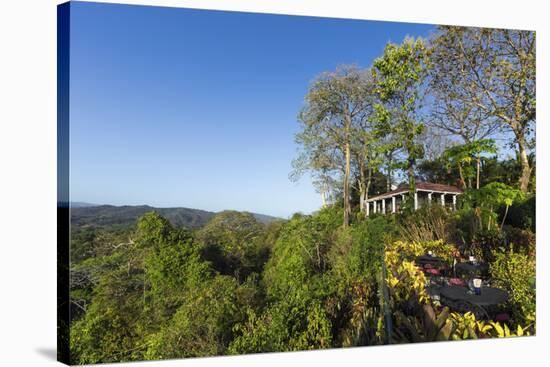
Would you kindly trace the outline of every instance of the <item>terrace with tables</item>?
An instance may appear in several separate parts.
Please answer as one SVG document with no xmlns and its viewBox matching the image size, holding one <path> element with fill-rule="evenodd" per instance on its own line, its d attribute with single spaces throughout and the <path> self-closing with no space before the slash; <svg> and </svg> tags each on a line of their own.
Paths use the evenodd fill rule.
<svg viewBox="0 0 550 367">
<path fill-rule="evenodd" d="M 471 312 L 479 319 L 501 321 L 509 321 L 509 315 L 503 307 L 509 297 L 508 293 L 504 290 L 493 286 L 488 272 L 489 268 L 488 264 L 480 261 L 471 256 L 459 262 L 454 261 L 451 265 L 431 252 L 415 257 L 415 263 L 426 275 L 428 282 L 426 289 L 432 300 L 448 307 L 453 311 L 464 313 Z"/>
</svg>

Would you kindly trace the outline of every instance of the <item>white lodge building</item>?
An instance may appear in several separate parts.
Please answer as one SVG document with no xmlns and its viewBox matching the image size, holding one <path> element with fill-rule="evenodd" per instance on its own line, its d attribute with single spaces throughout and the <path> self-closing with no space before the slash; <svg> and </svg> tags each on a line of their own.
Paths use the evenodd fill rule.
<svg viewBox="0 0 550 367">
<path fill-rule="evenodd" d="M 433 202 L 456 210 L 456 200 L 457 196 L 463 193 L 463 190 L 455 186 L 425 182 L 417 182 L 413 200 L 415 210 L 425 205 L 429 205 Z M 367 217 L 371 213 L 393 213 L 400 212 L 403 203 L 406 199 L 405 196 L 410 196 L 408 184 L 401 184 L 395 189 L 389 192 L 377 195 L 367 199 L 365 203 Z"/>
</svg>

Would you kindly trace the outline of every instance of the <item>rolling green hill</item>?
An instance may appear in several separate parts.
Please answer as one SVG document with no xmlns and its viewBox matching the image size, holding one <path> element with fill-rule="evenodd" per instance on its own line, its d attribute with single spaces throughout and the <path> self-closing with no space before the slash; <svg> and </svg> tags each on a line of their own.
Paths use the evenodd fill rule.
<svg viewBox="0 0 550 367">
<path fill-rule="evenodd" d="M 117 226 L 124 227 L 134 225 L 139 217 L 148 212 L 155 211 L 170 221 L 172 225 L 179 227 L 196 228 L 200 227 L 210 220 L 217 213 L 197 209 L 185 208 L 180 207 L 172 208 L 157 208 L 147 205 L 135 206 L 91 205 L 93 204 L 81 205 L 80 202 L 77 206 L 73 205 L 71 209 L 71 225 L 78 227 L 106 227 Z M 259 222 L 268 223 L 279 218 L 261 214 L 252 213 Z"/>
</svg>

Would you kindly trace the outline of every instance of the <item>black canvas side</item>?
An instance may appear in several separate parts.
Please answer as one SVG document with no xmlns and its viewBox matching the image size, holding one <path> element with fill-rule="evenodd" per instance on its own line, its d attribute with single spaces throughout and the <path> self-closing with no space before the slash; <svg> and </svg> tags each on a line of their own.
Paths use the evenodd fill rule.
<svg viewBox="0 0 550 367">
<path fill-rule="evenodd" d="M 70 3 L 64 3 L 57 6 L 57 145 L 57 269 L 57 360 L 63 363 L 71 365 L 70 350 L 70 327 L 69 280 L 70 229 L 69 182 L 69 96 L 70 48 Z"/>
</svg>

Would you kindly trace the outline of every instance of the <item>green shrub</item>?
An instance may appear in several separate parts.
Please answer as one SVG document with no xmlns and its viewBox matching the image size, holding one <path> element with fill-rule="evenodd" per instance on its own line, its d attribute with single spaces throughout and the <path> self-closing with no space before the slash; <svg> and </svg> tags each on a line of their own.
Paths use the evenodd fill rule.
<svg viewBox="0 0 550 367">
<path fill-rule="evenodd" d="M 385 242 L 391 242 L 398 234 L 397 226 L 390 220 L 383 216 L 378 216 L 361 221 L 346 229 L 340 229 L 336 231 L 336 235 L 327 255 L 331 273 L 344 287 L 348 286 L 352 279 L 363 278 L 373 278 L 377 273 L 380 268 L 380 264 L 382 257 L 383 246 Z"/>
<path fill-rule="evenodd" d="M 228 346 L 233 337 L 232 332 L 233 326 L 244 319 L 244 313 L 238 304 L 236 296 L 239 283 L 233 278 L 228 276 L 216 276 L 215 278 L 202 284 L 195 289 L 192 296 L 188 296 L 172 318 L 159 332 L 148 337 L 146 341 L 148 348 L 144 359 L 163 359 L 220 355 L 225 353 Z"/>
<path fill-rule="evenodd" d="M 331 325 L 325 311 L 320 302 L 310 298 L 305 293 L 297 292 L 273 304 L 260 315 L 249 309 L 247 320 L 235 326 L 234 331 L 237 336 L 231 343 L 228 350 L 229 354 L 237 354 L 282 351 L 293 351 L 329 348 L 331 344 Z"/>
<path fill-rule="evenodd" d="M 509 209 L 508 214 L 506 218 L 505 224 L 526 230 L 529 230 L 534 233 L 536 232 L 536 197 L 537 196 L 533 195 L 524 200 L 518 201 L 512 204 Z M 500 210 L 503 216 L 505 207 Z"/>
<path fill-rule="evenodd" d="M 328 253 L 329 269 L 325 278 L 325 287 L 335 289 L 324 302 L 333 327 L 333 346 L 373 345 L 380 342 L 379 323 L 380 308 L 379 295 L 379 284 L 381 273 L 381 265 L 384 243 L 392 241 L 397 235 L 397 227 L 391 218 L 382 216 L 376 216 L 354 223 L 351 227 L 337 230 L 337 235 Z"/>
<path fill-rule="evenodd" d="M 351 346 L 380 344 L 382 340 L 381 336 L 379 286 L 378 282 L 374 278 L 366 279 L 357 278 L 350 283 L 347 288 L 329 298 L 325 302 L 325 308 L 329 317 L 333 328 L 333 346 L 339 346 L 346 347 Z"/>
<path fill-rule="evenodd" d="M 525 254 L 515 252 L 512 249 L 506 252 L 501 252 L 495 253 L 495 261 L 490 264 L 490 272 L 495 286 L 505 289 L 509 292 L 510 297 L 509 302 L 512 308 L 513 318 L 517 323 L 533 323 L 535 320 L 536 302 L 535 275 L 535 259 Z"/>
<path fill-rule="evenodd" d="M 510 207 L 524 200 L 524 193 L 512 187 L 499 182 L 493 182 L 479 189 L 469 189 L 459 196 L 459 205 L 462 215 L 460 228 L 467 243 L 470 238 L 469 234 L 473 235 L 476 231 L 490 231 L 496 228 L 502 228 L 509 216 Z"/>
<path fill-rule="evenodd" d="M 504 231 L 506 238 L 509 247 L 513 247 L 515 251 L 526 254 L 532 257 L 536 257 L 536 235 L 528 229 L 522 229 L 514 227 L 509 226 L 505 226 Z"/>
<path fill-rule="evenodd" d="M 279 236 L 273 247 L 271 256 L 265 267 L 264 280 L 268 297 L 275 299 L 283 298 L 286 294 L 302 287 L 304 283 L 308 283 L 313 276 L 323 274 L 328 268 L 327 254 L 335 240 L 337 231 L 341 226 L 341 208 L 329 207 L 311 216 L 297 216 L 285 223 L 281 229 Z"/>
<path fill-rule="evenodd" d="M 506 245 L 504 233 L 497 228 L 490 229 L 492 230 L 482 229 L 474 232 L 470 243 L 466 245 L 464 251 L 466 256 L 473 256 L 486 262 L 490 262 L 494 261 L 494 254 L 498 251 L 503 251 Z"/>
<path fill-rule="evenodd" d="M 445 208 L 439 205 L 428 205 L 408 214 L 402 216 L 399 227 L 402 238 L 406 241 L 415 242 L 434 241 L 441 240 L 448 242 L 452 242 L 456 237 L 456 232 L 451 222 L 451 217 Z"/>
</svg>

